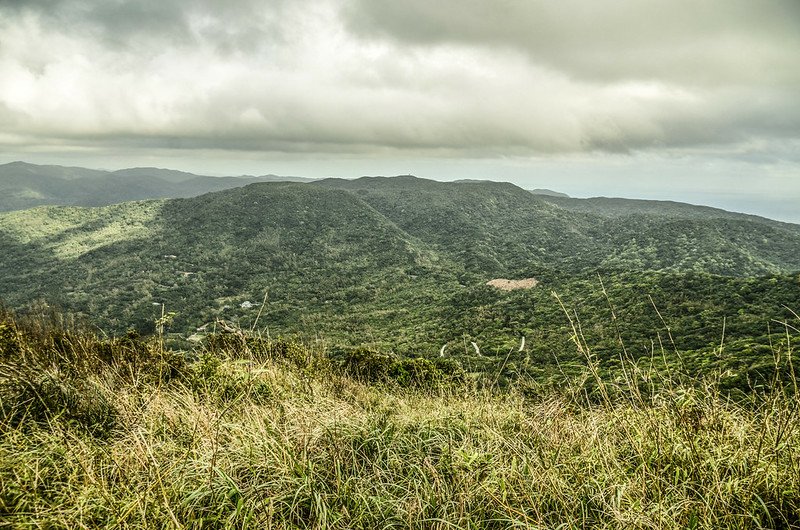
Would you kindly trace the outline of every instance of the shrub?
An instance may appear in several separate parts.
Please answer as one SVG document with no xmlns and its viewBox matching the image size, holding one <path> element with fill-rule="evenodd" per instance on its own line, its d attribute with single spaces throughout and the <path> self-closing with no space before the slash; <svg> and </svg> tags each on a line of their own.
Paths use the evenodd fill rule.
<svg viewBox="0 0 800 530">
<path fill-rule="evenodd" d="M 15 357 L 19 352 L 19 342 L 17 336 L 16 330 L 12 323 L 0 321 L 0 359 L 5 359 Z"/>
<path fill-rule="evenodd" d="M 235 359 L 248 359 L 256 362 L 275 361 L 286 361 L 298 368 L 305 370 L 320 370 L 328 367 L 329 361 L 326 355 L 314 351 L 310 348 L 298 342 L 280 339 L 272 340 L 255 336 L 251 336 L 241 333 L 215 333 L 207 336 L 205 344 L 205 351 L 224 357 Z"/>
<path fill-rule="evenodd" d="M 389 378 L 395 362 L 395 358 L 390 355 L 381 353 L 367 348 L 356 348 L 345 354 L 345 358 L 343 366 L 346 373 L 351 376 L 361 381 L 377 383 L 382 382 L 386 382 Z"/>
<path fill-rule="evenodd" d="M 348 353 L 345 357 L 343 368 L 348 375 L 364 382 L 383 383 L 391 381 L 402 387 L 427 388 L 432 388 L 448 384 L 463 383 L 466 379 L 466 374 L 462 366 L 457 360 L 450 358 L 438 358 L 431 360 L 420 357 L 399 359 L 391 355 L 382 353 L 366 348 L 356 348 Z"/>
<path fill-rule="evenodd" d="M 419 357 L 417 358 L 403 359 L 394 363 L 390 372 L 390 377 L 398 384 L 403 387 L 428 388 L 439 386 L 444 383 L 446 378 L 444 373 L 432 361 Z"/>
<path fill-rule="evenodd" d="M 0 402 L 2 406 L 3 423 L 11 427 L 34 424 L 46 427 L 56 420 L 78 428 L 92 436 L 107 437 L 117 424 L 118 412 L 101 387 L 95 381 L 76 379 L 55 369 L 45 370 L 34 370 L 29 368 L 15 369 L 8 365 L 0 365 Z"/>
<path fill-rule="evenodd" d="M 450 357 L 438 357 L 433 360 L 435 366 L 443 375 L 443 382 L 450 383 L 463 383 L 467 380 L 467 375 L 461 362 L 454 358 Z"/>
</svg>

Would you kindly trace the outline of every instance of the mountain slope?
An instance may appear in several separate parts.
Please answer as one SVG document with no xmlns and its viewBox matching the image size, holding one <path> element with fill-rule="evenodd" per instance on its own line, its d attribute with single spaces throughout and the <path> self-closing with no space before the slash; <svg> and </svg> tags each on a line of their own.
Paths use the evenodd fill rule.
<svg viewBox="0 0 800 530">
<path fill-rule="evenodd" d="M 587 216 L 562 211 L 548 203 L 539 201 L 530 193 L 509 183 L 472 181 L 444 183 L 409 177 L 373 177 L 349 181 L 334 179 L 320 181 L 312 185 L 348 190 L 356 194 L 408 233 L 434 246 L 472 273 L 496 275 L 533 275 L 543 267 L 556 268 L 567 256 L 574 257 L 592 246 L 591 223 Z"/>
<path fill-rule="evenodd" d="M 724 333 L 727 356 L 712 358 L 744 381 L 768 360 L 770 323 L 792 317 L 786 310 L 800 308 L 800 227 L 727 213 L 709 216 L 687 207 L 687 215 L 612 215 L 574 211 L 506 183 L 443 183 L 403 177 L 321 181 L 313 184 L 259 183 L 191 198 L 134 202 L 96 208 L 46 207 L 0 214 L 0 301 L 23 311 L 40 311 L 39 299 L 85 318 L 109 332 L 122 332 L 130 326 L 150 332 L 162 309 L 178 312 L 171 329 L 185 336 L 219 317 L 274 334 L 298 334 L 307 340 L 328 340 L 338 344 L 364 344 L 405 353 L 438 352 L 443 345 L 467 359 L 476 370 L 511 352 L 504 374 L 522 370 L 546 375 L 576 364 L 570 317 L 593 346 L 593 353 L 613 365 L 623 342 L 632 357 L 650 357 L 673 331 L 685 362 L 705 366 Z M 540 282 L 528 290 L 502 291 L 486 284 L 494 278 L 532 278 Z M 472 355 L 471 341 L 481 345 L 482 355 Z M 528 338 L 520 351 L 520 336 Z"/>
<path fill-rule="evenodd" d="M 408 177 L 386 178 L 374 177 L 354 180 L 326 179 L 312 185 L 347 190 L 356 194 L 408 233 L 432 245 L 466 267 L 468 271 L 481 274 L 534 275 L 548 270 L 569 273 L 598 269 L 627 270 L 697 271 L 734 276 L 769 274 L 800 270 L 800 226 L 772 221 L 763 218 L 677 203 L 661 203 L 646 201 L 609 201 L 554 198 L 534 195 L 511 184 L 468 181 L 455 183 L 443 183 Z"/>
<path fill-rule="evenodd" d="M 106 175 L 107 171 L 77 167 L 73 167 L 53 165 L 39 165 L 18 161 L 5 164 L 0 165 L 0 175 L 5 176 L 10 175 L 14 175 L 18 177 L 45 177 L 62 179 L 67 180 L 96 177 Z"/>
<path fill-rule="evenodd" d="M 536 188 L 537 189 L 528 190 L 535 195 L 540 195 L 553 197 L 570 198 L 567 194 L 548 189 L 542 188 Z"/>
<path fill-rule="evenodd" d="M 319 189 L 299 184 L 257 184 L 191 199 L 130 203 L 93 209 L 48 207 L 0 215 L 1 269 L 14 272 L 0 279 L 0 296 L 14 306 L 42 295 L 81 312 L 96 315 L 116 329 L 150 320 L 153 304 L 167 302 L 170 307 L 180 306 L 184 324 L 214 317 L 226 305 L 234 307 L 248 300 L 257 301 L 268 288 L 276 312 L 283 301 L 292 300 L 290 313 L 299 311 L 298 300 L 328 312 L 341 311 L 342 303 L 360 297 L 374 297 L 385 286 L 408 282 L 406 270 L 423 268 L 434 259 L 422 248 L 418 248 L 404 233 L 356 197 L 343 191 Z"/>
<path fill-rule="evenodd" d="M 775 221 L 754 215 L 732 212 L 713 207 L 670 201 L 600 197 L 581 199 L 564 196 L 545 196 L 544 199 L 567 210 L 578 212 L 589 213 L 605 217 L 615 218 L 636 215 L 645 215 L 661 217 L 703 219 L 732 219 L 747 220 L 774 225 L 783 225 L 792 224 Z"/>
</svg>

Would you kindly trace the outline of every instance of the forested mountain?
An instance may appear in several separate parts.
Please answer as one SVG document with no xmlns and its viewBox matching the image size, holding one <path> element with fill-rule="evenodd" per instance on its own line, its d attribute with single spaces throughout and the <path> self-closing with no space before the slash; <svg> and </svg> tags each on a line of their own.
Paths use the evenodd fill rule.
<svg viewBox="0 0 800 530">
<path fill-rule="evenodd" d="M 22 162 L 0 165 L 0 211 L 18 210 L 44 205 L 64 205 L 99 206 L 134 200 L 161 198 L 191 197 L 210 192 L 239 187 L 256 182 L 289 181 L 305 181 L 312 180 L 295 177 L 264 176 L 220 177 L 200 176 L 184 172 L 155 168 L 130 168 L 111 172 L 74 167 L 34 165 Z"/>
<path fill-rule="evenodd" d="M 443 347 L 476 365 L 514 349 L 505 373 L 523 369 L 542 375 L 576 360 L 569 317 L 599 356 L 613 363 L 623 343 L 634 358 L 681 350 L 683 363 L 728 365 L 739 384 L 771 359 L 768 331 L 800 306 L 800 226 L 690 205 L 544 197 L 505 183 L 479 182 L 443 183 L 410 177 L 331 179 L 311 183 L 258 183 L 192 198 L 133 202 L 95 208 L 45 207 L 0 214 L 0 300 L 24 312 L 42 309 L 39 300 L 85 318 L 112 333 L 135 327 L 147 333 L 164 307 L 177 313 L 171 331 L 188 337 L 197 328 L 221 318 L 273 334 L 292 334 L 337 345 L 363 344 L 403 353 L 437 353 Z M 523 289 L 503 290 L 486 284 L 492 279 L 533 279 Z M 723 336 L 728 357 L 714 357 Z"/>
<path fill-rule="evenodd" d="M 756 275 L 800 270 L 800 226 L 711 208 L 678 203 L 616 199 L 572 199 L 534 195 L 511 184 L 475 181 L 443 183 L 408 176 L 391 178 L 378 177 L 353 180 L 325 179 L 312 185 L 348 190 L 356 194 L 408 233 L 438 247 L 471 271 L 517 275 L 543 268 L 571 272 L 583 270 L 622 270 L 693 271 L 736 276 Z"/>
</svg>

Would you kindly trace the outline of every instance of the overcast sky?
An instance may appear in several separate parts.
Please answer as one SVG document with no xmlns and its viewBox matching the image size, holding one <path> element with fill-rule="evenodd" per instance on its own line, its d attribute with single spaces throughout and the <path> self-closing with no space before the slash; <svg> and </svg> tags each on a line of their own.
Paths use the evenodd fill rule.
<svg viewBox="0 0 800 530">
<path fill-rule="evenodd" d="M 528 188 L 547 187 L 578 196 L 605 195 L 679 200 L 720 206 L 800 223 L 800 1 L 742 0 L 310 0 L 152 0 L 0 0 L 0 163 L 14 160 L 110 168 L 152 165 L 209 174 L 287 174 L 307 176 L 343 176 L 410 174 L 439 179 L 478 178 L 509 180 Z"/>
</svg>

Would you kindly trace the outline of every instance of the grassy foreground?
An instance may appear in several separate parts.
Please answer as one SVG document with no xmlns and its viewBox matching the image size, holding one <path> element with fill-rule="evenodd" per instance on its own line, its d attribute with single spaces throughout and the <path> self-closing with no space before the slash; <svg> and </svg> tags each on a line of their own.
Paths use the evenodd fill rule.
<svg viewBox="0 0 800 530">
<path fill-rule="evenodd" d="M 662 379 L 653 387 L 653 373 L 630 376 L 625 388 L 597 380 L 567 382 L 559 389 L 545 389 L 522 381 L 502 392 L 487 381 L 460 378 L 424 362 L 386 369 L 374 383 L 375 370 L 364 364 L 338 363 L 313 348 L 277 341 L 250 340 L 233 333 L 189 355 L 165 351 L 159 341 L 128 337 L 110 340 L 53 330 L 38 323 L 20 323 L 5 314 L 0 325 L 0 527 L 33 528 L 800 528 L 800 431 L 795 383 L 776 380 L 772 391 L 734 400 L 717 392 L 712 379 L 681 383 Z"/>
</svg>

